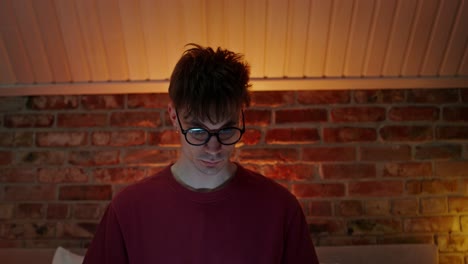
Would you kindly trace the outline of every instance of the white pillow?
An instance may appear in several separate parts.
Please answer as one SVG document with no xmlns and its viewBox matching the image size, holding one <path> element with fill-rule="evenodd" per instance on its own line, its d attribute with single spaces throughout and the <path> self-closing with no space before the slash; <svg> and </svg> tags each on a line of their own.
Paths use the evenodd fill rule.
<svg viewBox="0 0 468 264">
<path fill-rule="evenodd" d="M 58 247 L 55 252 L 52 262 L 52 264 L 82 264 L 85 256 L 81 256 L 72 252 L 61 247 Z"/>
</svg>

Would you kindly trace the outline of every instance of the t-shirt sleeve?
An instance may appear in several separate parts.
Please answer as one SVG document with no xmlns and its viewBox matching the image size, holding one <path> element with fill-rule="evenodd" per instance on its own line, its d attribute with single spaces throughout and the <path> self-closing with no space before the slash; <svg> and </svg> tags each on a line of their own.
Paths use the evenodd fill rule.
<svg viewBox="0 0 468 264">
<path fill-rule="evenodd" d="M 286 232 L 285 245 L 282 264 L 319 264 L 315 249 L 311 239 L 307 223 L 305 217 L 301 208 L 298 203 L 290 219 Z"/>
<path fill-rule="evenodd" d="M 127 264 L 128 262 L 127 254 L 124 240 L 117 216 L 111 203 L 107 208 L 105 213 L 99 225 L 92 241 L 88 249 L 84 259 L 83 264 Z"/>
</svg>

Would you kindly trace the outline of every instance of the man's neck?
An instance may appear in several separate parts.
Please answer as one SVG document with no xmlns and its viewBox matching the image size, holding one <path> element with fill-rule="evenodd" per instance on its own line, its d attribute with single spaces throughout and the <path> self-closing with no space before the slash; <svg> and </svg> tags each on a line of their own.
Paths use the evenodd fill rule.
<svg viewBox="0 0 468 264">
<path fill-rule="evenodd" d="M 207 192 L 216 190 L 224 187 L 227 182 L 232 178 L 238 166 L 233 163 L 230 163 L 227 165 L 225 170 L 221 170 L 218 174 L 204 174 L 198 170 L 178 161 L 171 167 L 171 171 L 174 177 L 179 183 L 183 185 L 187 188 L 194 191 Z"/>
</svg>

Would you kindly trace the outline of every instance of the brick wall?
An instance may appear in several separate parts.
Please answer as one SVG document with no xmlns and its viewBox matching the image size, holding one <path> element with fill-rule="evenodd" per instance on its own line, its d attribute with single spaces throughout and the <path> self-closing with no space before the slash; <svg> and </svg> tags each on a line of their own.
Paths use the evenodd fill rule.
<svg viewBox="0 0 468 264">
<path fill-rule="evenodd" d="M 247 133 L 235 154 L 234 159 L 278 181 L 291 190 L 300 200 L 310 223 L 310 228 L 316 245 L 333 245 L 399 243 L 436 243 L 440 252 L 440 263 L 468 263 L 468 150 L 468 89 L 408 90 L 254 92 L 252 107 L 246 111 Z M 11 97 L 0 98 L 0 247 L 86 247 L 108 202 L 120 189 L 161 169 L 177 157 L 178 140 L 166 115 L 167 94 Z"/>
</svg>

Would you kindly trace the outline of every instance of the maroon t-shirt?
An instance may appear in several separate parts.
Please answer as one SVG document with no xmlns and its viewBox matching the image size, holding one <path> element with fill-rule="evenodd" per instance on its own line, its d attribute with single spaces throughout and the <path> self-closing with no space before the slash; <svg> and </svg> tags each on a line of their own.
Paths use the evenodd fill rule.
<svg viewBox="0 0 468 264">
<path fill-rule="evenodd" d="M 116 196 L 108 207 L 85 257 L 84 264 L 118 264 L 122 263 L 149 264 L 161 263 L 166 264 L 272 264 L 276 263 L 311 264 L 319 263 L 309 235 L 308 228 L 300 206 L 295 197 L 283 187 L 271 180 L 238 165 L 237 172 L 229 182 L 220 189 L 210 192 L 194 192 L 179 184 L 173 177 L 169 166 L 159 173 L 126 188 Z"/>
</svg>

